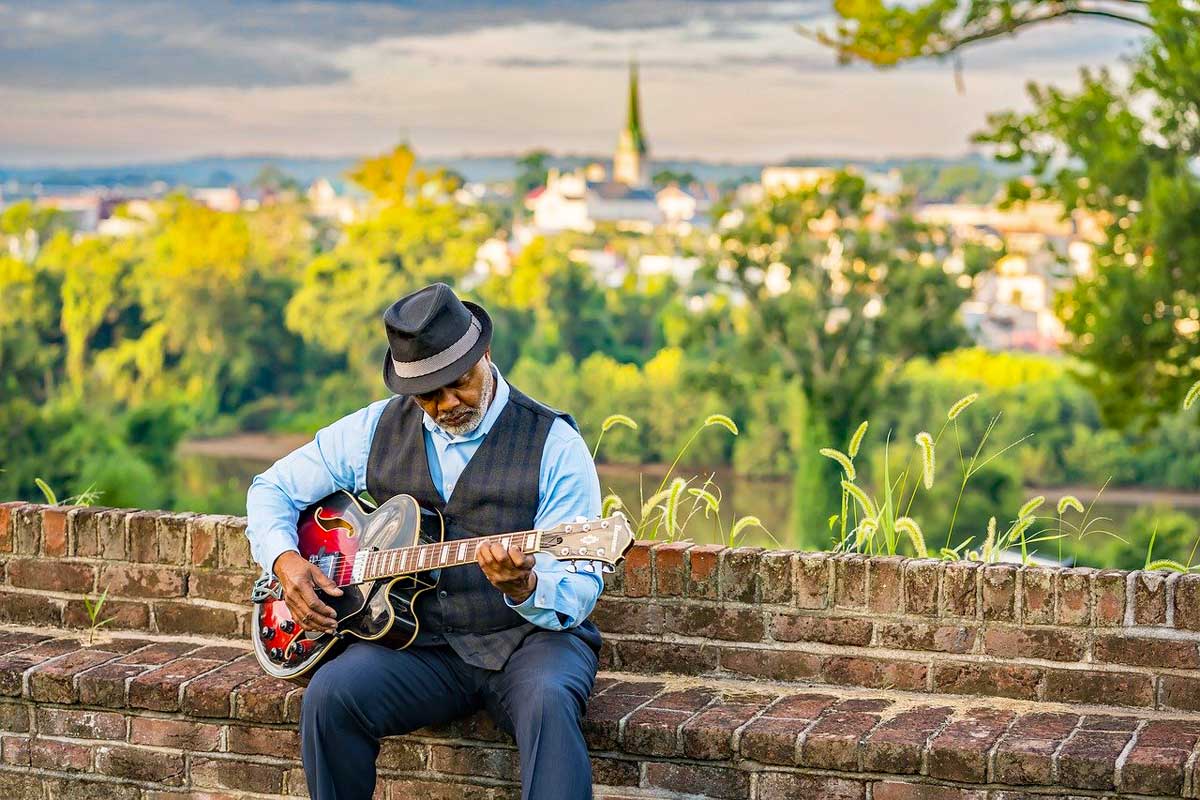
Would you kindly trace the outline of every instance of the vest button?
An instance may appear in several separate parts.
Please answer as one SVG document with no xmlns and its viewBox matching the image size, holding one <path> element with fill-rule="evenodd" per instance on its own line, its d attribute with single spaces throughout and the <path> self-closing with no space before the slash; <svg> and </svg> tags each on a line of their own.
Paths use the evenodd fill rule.
<svg viewBox="0 0 1200 800">
<path fill-rule="evenodd" d="M 444 590 L 439 590 L 438 594 L 440 599 L 441 598 L 445 598 L 448 596 L 448 592 Z"/>
</svg>

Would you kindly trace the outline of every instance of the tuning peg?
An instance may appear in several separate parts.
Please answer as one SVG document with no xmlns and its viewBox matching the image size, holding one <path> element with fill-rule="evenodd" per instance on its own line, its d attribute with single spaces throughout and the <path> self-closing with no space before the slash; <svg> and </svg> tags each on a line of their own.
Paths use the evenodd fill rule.
<svg viewBox="0 0 1200 800">
<path fill-rule="evenodd" d="M 569 561 L 565 563 L 565 568 L 568 572 L 573 573 L 577 573 L 578 571 L 577 562 Z"/>
<path fill-rule="evenodd" d="M 602 564 L 602 572 L 605 574 L 610 574 L 615 572 L 615 566 L 606 562 Z"/>
</svg>

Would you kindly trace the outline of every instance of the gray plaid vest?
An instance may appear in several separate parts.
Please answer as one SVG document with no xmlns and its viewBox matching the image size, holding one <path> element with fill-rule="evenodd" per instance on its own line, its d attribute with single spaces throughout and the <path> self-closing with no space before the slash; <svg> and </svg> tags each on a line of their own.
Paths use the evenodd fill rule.
<svg viewBox="0 0 1200 800">
<path fill-rule="evenodd" d="M 432 482 L 424 441 L 423 412 L 410 396 L 396 396 L 386 405 L 372 440 L 366 472 L 366 487 L 374 500 L 381 504 L 397 494 L 410 494 L 425 508 L 440 511 L 445 519 L 445 539 L 450 540 L 532 529 L 538 506 L 541 457 L 553 420 L 560 417 L 578 429 L 572 417 L 531 399 L 511 385 L 508 402 L 468 463 L 447 503 Z M 416 611 L 421 626 L 414 646 L 447 643 L 466 663 L 492 670 L 501 669 L 526 635 L 538 629 L 504 603 L 504 595 L 490 584 L 479 567 L 467 565 L 442 570 L 437 587 L 420 595 Z M 599 651 L 600 634 L 589 620 L 570 630 Z"/>
</svg>

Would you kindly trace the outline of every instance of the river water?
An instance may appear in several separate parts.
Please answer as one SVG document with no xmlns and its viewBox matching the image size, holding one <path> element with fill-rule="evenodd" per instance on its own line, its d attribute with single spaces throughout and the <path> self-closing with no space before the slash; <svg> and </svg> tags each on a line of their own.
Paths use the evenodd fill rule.
<svg viewBox="0 0 1200 800">
<path fill-rule="evenodd" d="M 827 549 L 832 541 L 826 526 L 812 521 L 825 519 L 835 508 L 801 508 L 806 499 L 798 495 L 790 481 L 747 478 L 720 471 L 700 473 L 692 485 L 699 486 L 711 475 L 721 499 L 719 515 L 704 515 L 699 501 L 684 503 L 686 526 L 677 537 L 701 543 L 728 543 L 732 521 L 749 514 L 761 520 L 762 527 L 746 527 L 736 544 L 806 550 Z M 281 435 L 253 435 L 184 443 L 178 455 L 176 508 L 205 512 L 244 515 L 246 490 L 253 476 L 265 470 L 276 458 L 305 442 L 308 437 Z M 662 482 L 663 468 L 600 464 L 598 471 L 604 496 L 615 492 L 629 509 L 628 515 L 636 523 L 644 499 L 653 495 Z M 1107 527 L 1117 532 L 1140 505 L 1175 506 L 1200 519 L 1200 495 L 1108 490 L 1093 512 L 1112 518 Z M 1112 542 L 1098 537 L 1086 542 L 1067 542 L 1062 558 L 1093 566 L 1135 568 L 1142 565 L 1137 547 L 1115 554 Z M 1093 490 L 1070 490 L 1088 502 Z M 1052 504 L 1058 495 L 1051 490 L 1030 490 L 1030 495 L 1045 491 Z M 661 529 L 657 533 L 643 532 L 645 538 L 666 538 Z M 698 470 L 684 471 L 683 476 L 696 475 Z"/>
</svg>

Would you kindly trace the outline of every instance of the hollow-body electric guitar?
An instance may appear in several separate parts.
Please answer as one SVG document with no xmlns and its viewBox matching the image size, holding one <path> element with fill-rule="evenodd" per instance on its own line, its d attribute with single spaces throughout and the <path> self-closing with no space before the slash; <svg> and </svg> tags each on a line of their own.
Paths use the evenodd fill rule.
<svg viewBox="0 0 1200 800">
<path fill-rule="evenodd" d="M 591 569 L 597 561 L 605 572 L 611 571 L 633 544 L 631 529 L 620 512 L 604 519 L 560 524 L 552 528 L 445 541 L 443 520 L 439 512 L 422 509 L 412 496 L 399 494 L 377 507 L 348 492 L 340 490 L 309 507 L 298 517 L 298 551 L 344 591 L 339 598 L 317 591 L 322 601 L 333 608 L 338 621 L 336 634 L 307 630 L 293 618 L 282 597 L 282 587 L 272 575 L 265 575 L 256 582 L 252 597 L 256 610 L 252 639 L 257 660 L 267 674 L 286 679 L 302 679 L 324 659 L 335 655 L 351 637 L 401 649 L 411 644 L 419 632 L 416 604 L 420 595 L 436 586 L 441 569 L 476 564 L 476 548 L 483 543 L 520 546 L 525 553 L 545 552 L 557 559 L 572 562 L 571 568 Z"/>
</svg>

